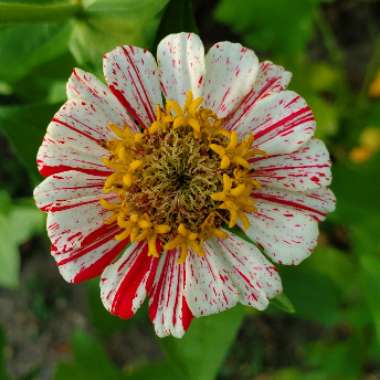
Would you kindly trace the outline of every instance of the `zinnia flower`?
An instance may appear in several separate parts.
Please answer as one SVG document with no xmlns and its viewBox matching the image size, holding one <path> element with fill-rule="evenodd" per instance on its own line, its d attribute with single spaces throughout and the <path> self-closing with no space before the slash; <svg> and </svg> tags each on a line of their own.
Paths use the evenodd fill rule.
<svg viewBox="0 0 380 380">
<path fill-rule="evenodd" d="M 202 41 L 193 33 L 180 33 L 167 36 L 158 45 L 157 62 L 148 50 L 128 45 L 119 47 L 104 55 L 104 72 L 108 87 L 91 74 L 75 68 L 67 84 L 67 101 L 52 119 L 38 154 L 37 163 L 41 174 L 47 177 L 35 190 L 34 195 L 39 208 L 48 213 L 47 228 L 52 245 L 51 252 L 65 281 L 77 283 L 100 275 L 101 298 L 108 311 L 123 318 L 131 318 L 145 300 L 149 298 L 149 314 L 158 336 L 172 335 L 180 338 L 190 325 L 192 318 L 220 312 L 240 303 L 262 310 L 268 306 L 270 300 L 282 291 L 281 280 L 273 263 L 298 264 L 309 255 L 316 244 L 319 222 L 334 208 L 335 199 L 328 187 L 331 181 L 329 154 L 324 144 L 313 137 L 316 125 L 312 112 L 302 97 L 286 89 L 292 74 L 270 62 L 259 63 L 253 51 L 236 43 L 220 42 L 212 46 L 205 56 Z"/>
</svg>

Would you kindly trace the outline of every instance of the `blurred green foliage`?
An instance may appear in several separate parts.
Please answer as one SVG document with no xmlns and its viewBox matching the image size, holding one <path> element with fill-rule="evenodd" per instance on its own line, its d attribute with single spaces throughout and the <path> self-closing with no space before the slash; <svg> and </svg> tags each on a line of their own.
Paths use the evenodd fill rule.
<svg viewBox="0 0 380 380">
<path fill-rule="evenodd" d="M 165 379 L 206 380 L 219 379 L 328 380 L 375 379 L 380 377 L 380 196 L 380 153 L 375 151 L 367 152 L 360 139 L 368 128 L 380 131 L 380 97 L 370 99 L 368 89 L 380 67 L 380 23 L 377 16 L 367 19 L 368 35 L 358 27 L 355 37 L 365 44 L 366 58 L 357 56 L 349 43 L 343 44 L 344 39 L 351 39 L 354 20 L 341 20 L 346 11 L 350 16 L 378 7 L 359 0 L 342 1 L 324 0 L 234 0 L 204 1 L 176 0 L 107 0 L 59 1 L 45 0 L 0 0 L 0 132 L 7 138 L 0 141 L 2 152 L 11 149 L 11 164 L 7 155 L 0 162 L 0 286 L 14 289 L 19 283 L 20 261 L 19 247 L 36 235 L 43 236 L 43 217 L 24 196 L 32 194 L 32 184 L 40 181 L 35 166 L 35 156 L 48 122 L 65 98 L 65 82 L 75 65 L 101 75 L 101 56 L 118 44 L 134 44 L 152 49 L 164 35 L 182 30 L 199 32 L 208 46 L 217 40 L 236 39 L 257 51 L 261 59 L 270 59 L 293 72 L 291 88 L 301 93 L 313 107 L 318 123 L 317 135 L 326 141 L 334 161 L 334 177 L 333 188 L 338 200 L 337 210 L 322 227 L 320 245 L 311 258 L 296 268 L 280 268 L 286 293 L 275 299 L 267 312 L 260 313 L 240 307 L 218 315 L 196 320 L 184 339 L 165 338 L 159 341 L 162 357 L 120 365 L 110 354 L 110 343 L 114 336 L 122 333 L 129 337 L 132 330 L 148 331 L 148 339 L 157 345 L 147 320 L 145 307 L 132 321 L 121 321 L 107 314 L 100 303 L 97 281 L 90 282 L 85 289 L 88 330 L 73 333 L 68 350 L 68 356 L 57 365 L 54 376 L 55 380 L 78 379 Z M 278 322 L 284 327 L 278 337 L 265 339 L 256 332 L 257 323 L 267 318 L 273 330 Z M 281 337 L 297 346 L 294 357 L 288 360 L 286 344 L 277 356 L 269 353 Z M 0 336 L 0 379 L 8 379 L 4 356 L 7 341 Z M 9 186 L 9 166 L 21 181 Z M 362 149 L 364 159 L 356 159 L 352 154 L 354 148 Z M 247 340 L 244 335 L 254 334 L 255 340 Z M 37 368 L 31 377 L 40 379 Z M 287 332 L 287 323 L 297 328 Z M 47 295 L 38 294 L 34 299 L 44 299 Z M 309 338 L 308 334 L 315 331 L 316 337 Z M 131 338 L 130 346 L 138 343 Z M 45 256 L 49 247 L 43 246 Z"/>
<path fill-rule="evenodd" d="M 26 242 L 30 237 L 37 233 L 42 233 L 44 222 L 44 216 L 36 210 L 34 204 L 29 200 L 12 204 L 7 192 L 0 192 L 0 282 L 0 286 L 10 287 L 14 287 L 18 285 L 20 266 L 20 259 L 18 250 L 18 246 L 22 243 Z"/>
<path fill-rule="evenodd" d="M 217 20 L 226 23 L 235 31 L 243 36 L 244 43 L 249 46 L 254 46 L 258 49 L 264 51 L 272 51 L 279 55 L 288 56 L 298 55 L 303 51 L 313 35 L 313 14 L 319 4 L 324 0 L 293 0 L 290 2 L 287 0 L 258 0 L 254 1 L 238 0 L 222 0 L 217 8 L 215 13 Z"/>
<path fill-rule="evenodd" d="M 72 340 L 73 354 L 74 358 L 72 362 L 68 363 L 62 363 L 57 367 L 55 378 L 57 380 L 75 379 L 88 380 L 121 380 L 126 377 L 109 359 L 100 342 L 99 342 L 93 337 L 81 331 L 78 331 L 74 333 Z"/>
</svg>

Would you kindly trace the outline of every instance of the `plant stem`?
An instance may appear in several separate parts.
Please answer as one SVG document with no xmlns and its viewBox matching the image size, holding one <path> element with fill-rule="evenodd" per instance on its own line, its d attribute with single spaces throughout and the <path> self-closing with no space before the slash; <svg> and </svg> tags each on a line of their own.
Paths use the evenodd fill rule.
<svg viewBox="0 0 380 380">
<path fill-rule="evenodd" d="M 334 35 L 329 24 L 328 24 L 320 10 L 315 12 L 315 18 L 316 24 L 319 29 L 321 34 L 324 41 L 325 46 L 332 61 L 336 66 L 342 69 L 344 66 L 344 57 L 340 48 L 339 47 Z"/>
<path fill-rule="evenodd" d="M 79 2 L 73 3 L 61 3 L 45 5 L 22 3 L 15 3 L 1 2 L 0 0 L 0 23 L 29 22 L 40 22 L 59 21 L 74 17 L 80 14 L 82 10 L 82 7 Z"/>
</svg>

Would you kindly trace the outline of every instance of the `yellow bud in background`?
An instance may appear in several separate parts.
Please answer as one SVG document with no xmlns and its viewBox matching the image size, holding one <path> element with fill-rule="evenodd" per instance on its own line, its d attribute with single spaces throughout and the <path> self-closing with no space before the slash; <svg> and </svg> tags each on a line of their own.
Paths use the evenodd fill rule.
<svg viewBox="0 0 380 380">
<path fill-rule="evenodd" d="M 380 97 L 380 70 L 378 70 L 374 78 L 369 87 L 368 94 L 371 97 L 375 97 L 373 98 Z"/>
</svg>

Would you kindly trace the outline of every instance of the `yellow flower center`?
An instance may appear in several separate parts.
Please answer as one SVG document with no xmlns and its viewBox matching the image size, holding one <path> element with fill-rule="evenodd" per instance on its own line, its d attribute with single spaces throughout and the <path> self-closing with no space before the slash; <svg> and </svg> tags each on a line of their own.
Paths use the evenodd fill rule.
<svg viewBox="0 0 380 380">
<path fill-rule="evenodd" d="M 119 240 L 148 241 L 148 255 L 158 257 L 162 251 L 179 249 L 181 253 L 179 262 L 184 262 L 190 249 L 201 256 L 204 254 L 203 243 L 211 237 L 226 238 L 226 233 L 220 228 L 226 223 L 231 229 L 240 220 L 245 229 L 249 227 L 249 222 L 245 212 L 255 211 L 255 203 L 250 193 L 261 185 L 250 177 L 249 158 L 266 153 L 252 147 L 253 135 L 249 136 L 240 142 L 237 132 L 231 132 L 223 128 L 223 120 L 218 118 L 214 112 L 209 109 L 201 107 L 203 101 L 202 97 L 194 98 L 189 91 L 183 108 L 174 100 L 168 100 L 164 108 L 156 106 L 156 119 L 149 128 L 141 132 L 134 132 L 127 126 L 120 128 L 111 123 L 108 127 L 115 133 L 115 138 L 103 144 L 110 153 L 103 159 L 104 164 L 114 172 L 106 179 L 103 189 L 104 193 L 116 195 L 111 202 L 101 198 L 102 207 L 113 212 L 105 223 L 116 223 L 123 231 L 114 237 Z"/>
</svg>

